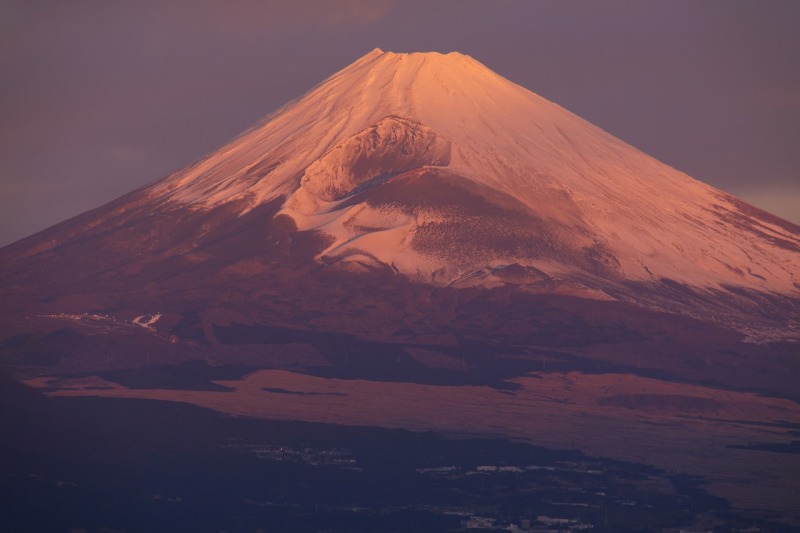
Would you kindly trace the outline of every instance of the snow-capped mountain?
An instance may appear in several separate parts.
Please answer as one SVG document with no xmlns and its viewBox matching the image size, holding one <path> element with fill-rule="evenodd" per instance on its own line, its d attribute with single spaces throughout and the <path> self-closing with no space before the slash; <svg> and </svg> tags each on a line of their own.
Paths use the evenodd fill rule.
<svg viewBox="0 0 800 533">
<path fill-rule="evenodd" d="M 66 254 L 70 244 L 86 242 L 91 234 L 103 235 L 105 246 L 96 240 L 86 254 L 113 253 L 130 259 L 124 271 L 139 273 L 166 258 L 181 257 L 189 265 L 218 264 L 238 272 L 265 272 L 265 241 L 257 239 L 225 256 L 198 251 L 199 241 L 213 239 L 219 227 L 269 211 L 268 219 L 287 222 L 294 235 L 314 235 L 317 240 L 309 257 L 318 265 L 336 264 L 352 271 L 388 268 L 414 282 L 453 287 L 492 287 L 513 285 L 532 293 L 569 294 L 599 300 L 620 300 L 720 321 L 733 314 L 740 328 L 747 324 L 749 311 L 757 308 L 793 328 L 800 294 L 800 229 L 661 163 L 557 105 L 501 77 L 470 57 L 457 53 L 390 53 L 376 49 L 332 76 L 228 144 L 189 167 L 98 210 L 5 249 L 8 256 L 30 263 L 55 248 Z M 157 216 L 177 217 L 194 223 L 153 228 L 142 222 Z"/>
<path fill-rule="evenodd" d="M 319 230 L 332 238 L 319 257 L 323 261 L 349 260 L 384 263 L 413 278 L 442 284 L 496 282 L 494 275 L 515 264 L 525 269 L 529 277 L 573 280 L 592 286 L 592 281 L 657 281 L 666 279 L 700 288 L 742 287 L 800 297 L 800 241 L 796 227 L 759 211 L 652 158 L 562 108 L 505 79 L 468 56 L 457 53 L 390 53 L 375 49 L 220 150 L 150 189 L 150 197 L 203 210 L 238 199 L 247 200 L 246 210 L 279 197 L 287 197 L 281 212 L 291 217 L 300 230 Z"/>
<path fill-rule="evenodd" d="M 104 474 L 113 461 L 163 472 L 163 458 L 176 459 L 175 478 L 192 469 L 195 457 L 235 485 L 230 468 L 246 469 L 254 492 L 238 496 L 248 518 L 260 507 L 273 523 L 295 523 L 272 511 L 291 508 L 327 525 L 313 493 L 308 505 L 258 503 L 286 492 L 280 475 L 272 486 L 255 479 L 244 457 L 280 473 L 293 464 L 306 473 L 295 493 L 313 484 L 329 492 L 311 462 L 299 462 L 315 433 L 325 426 L 323 454 L 378 449 L 357 466 L 396 456 L 405 446 L 425 461 L 403 463 L 415 480 L 430 471 L 471 484 L 468 469 L 445 475 L 431 458 L 460 456 L 486 480 L 496 473 L 503 499 L 541 499 L 549 516 L 571 500 L 592 502 L 587 512 L 608 528 L 677 527 L 680 514 L 689 528 L 723 527 L 733 510 L 750 513 L 742 526 L 756 528 L 781 515 L 798 521 L 797 444 L 800 362 L 800 228 L 689 177 L 458 53 L 395 54 L 374 50 L 221 148 L 186 169 L 0 250 L 0 379 L 7 374 L 55 396 L 106 396 L 110 398 L 54 398 L 51 404 L 10 386 L 5 410 L 12 443 L 10 489 L 27 478 L 35 492 L 116 503 L 107 486 L 62 480 L 82 464 L 66 447 L 101 457 L 89 477 L 120 482 Z M 195 496 L 165 495 L 160 477 L 137 492 L 158 504 L 154 517 L 169 503 L 184 517 Z M 363 492 L 365 470 L 323 461 L 319 467 Z M 454 436 L 452 449 L 422 444 L 417 431 Z M 414 525 L 420 515 L 405 494 L 392 503 Z M 492 451 L 501 438 L 514 440 L 510 463 Z M 701 482 L 716 503 L 700 514 Z M 392 428 L 383 441 L 373 441 L 367 426 Z M 560 472 L 578 484 L 552 493 Z M 362 527 L 373 527 L 375 514 L 351 513 Z M 281 450 L 274 458 L 262 436 L 272 432 Z M 185 455 L 198 434 L 209 450 Z M 254 425 L 253 417 L 307 424 Z M 346 497 L 327 506 L 336 524 Z M 459 442 L 492 437 L 466 452 Z M 609 470 L 595 470 L 601 457 L 615 459 Z M 50 477 L 30 474 L 51 461 Z M 638 501 L 617 498 L 646 489 Z M 446 508 L 463 491 L 454 484 Z M 126 438 L 134 440 L 120 455 L 116 451 Z M 348 439 L 343 425 L 358 426 Z M 150 443 L 167 443 L 158 454 Z"/>
</svg>

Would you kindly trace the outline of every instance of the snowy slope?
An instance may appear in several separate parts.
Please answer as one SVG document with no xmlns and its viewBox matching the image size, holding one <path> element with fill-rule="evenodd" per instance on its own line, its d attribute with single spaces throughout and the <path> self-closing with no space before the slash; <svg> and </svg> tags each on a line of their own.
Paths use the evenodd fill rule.
<svg viewBox="0 0 800 533">
<path fill-rule="evenodd" d="M 466 55 L 430 53 L 396 54 L 375 49 L 205 159 L 151 187 L 149 198 L 201 210 L 244 199 L 248 209 L 284 196 L 283 214 L 290 216 L 301 230 L 320 230 L 329 236 L 330 245 L 317 258 L 325 263 L 339 260 L 385 264 L 418 280 L 440 284 L 489 285 L 508 282 L 511 265 L 530 283 L 552 280 L 610 293 L 630 282 L 655 283 L 665 279 L 702 289 L 743 288 L 800 298 L 800 236 L 797 227 L 751 207 L 652 158 L 553 103 L 505 79 Z"/>
</svg>

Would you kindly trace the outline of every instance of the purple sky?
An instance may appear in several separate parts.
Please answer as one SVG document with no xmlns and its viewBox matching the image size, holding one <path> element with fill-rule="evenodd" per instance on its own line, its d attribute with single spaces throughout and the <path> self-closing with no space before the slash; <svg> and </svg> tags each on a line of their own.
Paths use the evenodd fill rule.
<svg viewBox="0 0 800 533">
<path fill-rule="evenodd" d="M 81 1 L 0 0 L 0 245 L 7 244 L 177 170 L 225 142 L 262 117 L 377 46 L 388 51 L 458 51 L 469 54 L 502 75 L 567 108 L 666 163 L 788 219 L 800 224 L 800 9 L 799 1 L 620 1 L 339 1 L 292 2 L 175 0 Z"/>
</svg>

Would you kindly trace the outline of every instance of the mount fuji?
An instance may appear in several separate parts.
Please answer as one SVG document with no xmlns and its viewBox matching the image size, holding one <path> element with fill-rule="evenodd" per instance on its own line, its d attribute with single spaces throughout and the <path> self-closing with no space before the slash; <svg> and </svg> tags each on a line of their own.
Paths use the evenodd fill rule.
<svg viewBox="0 0 800 533">
<path fill-rule="evenodd" d="M 318 230 L 331 238 L 318 258 L 390 265 L 416 280 L 448 285 L 491 283 L 504 268 L 518 265 L 534 279 L 565 279 L 595 287 L 622 281 L 655 282 L 667 279 L 702 289 L 735 287 L 799 297 L 798 228 L 746 205 L 651 158 L 556 105 L 504 79 L 470 57 L 458 53 L 398 54 L 374 50 L 206 159 L 155 186 L 149 194 L 197 210 L 243 199 L 247 210 L 284 195 L 282 210 L 302 230 Z"/>
<path fill-rule="evenodd" d="M 354 272 L 387 269 L 415 283 L 454 288 L 511 286 L 528 293 L 568 294 L 582 298 L 625 302 L 703 319 L 746 332 L 755 340 L 797 338 L 800 294 L 800 228 L 749 205 L 661 163 L 562 108 L 505 79 L 468 56 L 457 53 L 391 53 L 376 49 L 282 108 L 233 141 L 189 167 L 99 209 L 3 249 L 4 291 L 65 276 L 63 261 L 78 261 L 69 276 L 74 280 L 114 277 L 121 283 L 139 283 L 169 262 L 175 274 L 209 264 L 230 275 L 262 275 L 275 258 L 272 242 L 262 234 L 225 253 L 205 251 L 204 241 L 225 241 L 224 228 L 268 211 L 271 225 L 289 228 L 286 239 L 315 240 L 311 262 Z M 49 267 L 59 272 L 29 277 L 32 271 Z M 162 227 L 155 221 L 163 219 L 174 221 Z"/>
<path fill-rule="evenodd" d="M 471 57 L 457 53 L 390 53 L 376 49 L 338 72 L 208 156 L 112 202 L 0 249 L 0 371 L 54 398 L 40 398 L 9 385 L 0 418 L 19 443 L 18 457 L 29 457 L 31 418 L 71 406 L 86 425 L 85 414 L 148 412 L 159 404 L 113 403 L 133 398 L 190 404 L 234 416 L 501 438 L 625 462 L 602 468 L 635 468 L 630 461 L 699 478 L 712 496 L 685 492 L 686 480 L 664 482 L 670 474 L 653 472 L 640 487 L 618 473 L 593 492 L 568 476 L 544 485 L 565 487 L 586 500 L 583 517 L 561 516 L 571 524 L 616 524 L 705 528 L 772 522 L 800 525 L 797 450 L 800 317 L 800 228 L 665 165 L 561 107 L 501 77 Z M 425 475 L 475 489 L 458 467 L 426 459 L 409 474 L 416 484 Z M 343 509 L 408 509 L 394 500 L 365 503 L 360 480 L 351 499 L 329 508 L 339 518 Z M 567 511 L 550 491 L 536 506 L 526 492 L 518 519 Z M 247 493 L 264 479 L 239 483 L 222 471 L 246 517 L 263 493 Z M 480 476 L 501 476 L 504 495 L 510 472 L 539 479 L 538 466 L 480 467 Z M 258 513 L 294 513 L 311 520 L 319 500 L 282 506 L 258 503 Z M 257 460 L 283 461 L 291 448 L 278 441 L 269 446 L 241 444 L 244 451 L 263 450 Z M 414 510 L 449 522 L 475 511 L 423 504 Z M 167 409 L 157 418 L 168 433 L 184 422 Z M 595 470 L 572 458 L 564 471 L 594 477 Z M 225 454 L 246 437 L 223 435 Z M 118 421 L 87 431 L 92 443 Z M 48 478 L 22 469 L 19 484 Z M 153 449 L 185 438 L 153 436 Z M 195 486 L 186 487 L 169 502 L 189 501 Z M 346 457 L 337 447 L 311 456 Z M 60 489 L 67 475 L 56 468 L 51 475 Z M 32 435 L 66 431 L 62 422 Z M 728 503 L 737 514 L 720 521 Z"/>
</svg>

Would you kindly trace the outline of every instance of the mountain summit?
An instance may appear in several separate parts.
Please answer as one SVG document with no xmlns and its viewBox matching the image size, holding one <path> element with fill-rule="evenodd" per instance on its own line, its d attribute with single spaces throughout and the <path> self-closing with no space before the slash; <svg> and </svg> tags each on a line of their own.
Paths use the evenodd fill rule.
<svg viewBox="0 0 800 533">
<path fill-rule="evenodd" d="M 782 319 L 793 316 L 800 293 L 800 228 L 749 205 L 657 161 L 557 105 L 501 77 L 471 57 L 457 53 L 391 53 L 376 49 L 349 65 L 217 151 L 185 169 L 62 227 L 10 246 L 5 253 L 29 261 L 54 245 L 64 252 L 71 241 L 85 242 L 97 228 L 111 244 L 95 243 L 88 255 L 137 243 L 131 262 L 158 263 L 141 257 L 162 246 L 167 257 L 184 256 L 191 267 L 208 262 L 245 271 L 262 272 L 270 254 L 263 236 L 224 257 L 198 252 L 199 239 L 211 239 L 221 224 L 270 209 L 270 219 L 289 223 L 295 236 L 314 235 L 316 240 L 309 261 L 353 271 L 390 270 L 413 281 L 444 287 L 494 287 L 512 285 L 533 293 L 571 294 L 598 300 L 619 300 L 695 316 L 737 316 L 738 324 L 748 323 L 752 308 Z M 156 215 L 191 218 L 196 225 L 153 229 L 139 219 Z M 233 267 L 246 253 L 249 267 Z M 128 263 L 125 271 L 142 271 Z"/>
<path fill-rule="evenodd" d="M 491 283 L 510 266 L 521 267 L 530 279 L 570 280 L 598 290 L 627 281 L 652 282 L 671 281 L 704 289 L 735 287 L 800 296 L 798 272 L 799 229 L 661 163 L 558 106 L 501 77 L 470 57 L 457 53 L 390 53 L 376 49 L 336 74 L 215 153 L 151 188 L 150 196 L 194 209 L 207 209 L 236 200 L 245 201 L 244 211 L 279 197 L 287 198 L 281 212 L 291 217 L 299 229 L 321 231 L 331 239 L 318 258 L 324 262 L 349 261 L 386 264 L 418 280 L 442 284 Z"/>
</svg>

